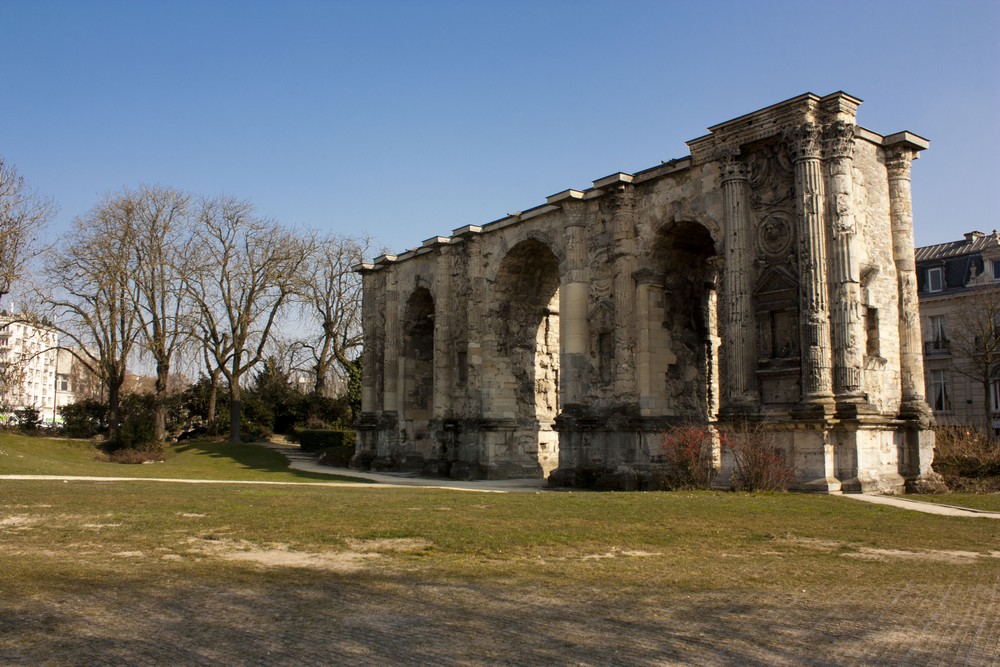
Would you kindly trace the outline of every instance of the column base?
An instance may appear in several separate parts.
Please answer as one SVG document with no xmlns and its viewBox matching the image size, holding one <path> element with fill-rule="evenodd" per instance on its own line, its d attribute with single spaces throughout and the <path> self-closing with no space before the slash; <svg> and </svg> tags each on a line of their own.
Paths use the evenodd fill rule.
<svg viewBox="0 0 1000 667">
<path fill-rule="evenodd" d="M 933 413 L 926 401 L 921 398 L 904 400 L 900 407 L 898 415 L 900 419 L 917 422 L 923 429 L 932 428 L 935 424 Z"/>
<path fill-rule="evenodd" d="M 836 411 L 836 404 L 832 396 L 826 395 L 805 398 L 790 411 L 791 417 L 797 420 L 822 420 L 832 418 Z"/>
</svg>

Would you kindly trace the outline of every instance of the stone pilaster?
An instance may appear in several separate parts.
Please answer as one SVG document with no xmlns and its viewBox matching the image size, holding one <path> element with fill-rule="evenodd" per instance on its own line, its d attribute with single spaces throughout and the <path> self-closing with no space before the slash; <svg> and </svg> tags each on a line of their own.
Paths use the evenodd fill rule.
<svg viewBox="0 0 1000 667">
<path fill-rule="evenodd" d="M 435 282 L 436 300 L 434 306 L 434 320 L 433 417 L 438 418 L 446 417 L 452 403 L 452 392 L 455 386 L 455 369 L 456 361 L 451 338 L 453 329 L 452 320 L 457 313 L 457 309 L 453 307 L 452 284 L 453 248 L 447 245 L 439 247 L 435 270 Z"/>
<path fill-rule="evenodd" d="M 399 377 L 401 370 L 400 360 L 402 333 L 400 323 L 398 277 L 397 272 L 390 267 L 387 271 L 386 276 L 385 309 L 385 342 L 383 411 L 401 414 L 400 405 L 402 398 L 399 388 Z"/>
<path fill-rule="evenodd" d="M 802 353 L 801 404 L 810 414 L 818 411 L 820 416 L 828 413 L 833 404 L 827 274 L 826 231 L 824 224 L 825 199 L 818 128 L 813 124 L 807 123 L 785 133 L 794 162 L 797 224 L 799 248 L 801 349 Z"/>
<path fill-rule="evenodd" d="M 368 357 L 374 357 L 379 356 L 374 352 L 379 346 L 384 348 L 385 334 L 379 316 L 380 312 L 376 303 L 378 293 L 376 274 L 370 269 L 371 265 L 367 265 L 359 271 L 362 276 L 362 320 L 364 349 L 372 351 Z M 362 413 L 373 414 L 382 410 L 382 406 L 378 402 L 378 390 L 380 365 L 376 363 L 364 363 L 362 367 Z"/>
<path fill-rule="evenodd" d="M 619 206 L 615 214 L 613 231 L 615 252 L 614 261 L 615 335 L 615 360 L 616 364 L 615 391 L 619 397 L 634 396 L 636 389 L 636 296 L 633 274 L 638 269 L 635 194 L 633 185 L 623 185 L 620 193 Z"/>
<path fill-rule="evenodd" d="M 750 212 L 750 189 L 747 166 L 733 150 L 721 155 L 725 245 L 725 287 L 727 323 L 724 347 L 728 380 L 725 410 L 736 413 L 755 411 L 759 402 L 756 383 L 756 326 L 753 299 L 754 257 L 753 244 L 753 229 Z"/>
<path fill-rule="evenodd" d="M 833 374 L 833 388 L 838 404 L 854 404 L 863 402 L 862 377 L 864 362 L 863 342 L 865 338 L 862 308 L 858 237 L 855 215 L 853 179 L 854 124 L 837 120 L 825 129 L 825 158 L 827 170 L 826 193 L 827 215 L 832 234 L 832 244 L 830 261 L 831 287 L 831 305 L 830 309 Z"/>
<path fill-rule="evenodd" d="M 653 356 L 663 351 L 654 349 L 652 328 L 661 326 L 659 322 L 654 323 L 650 310 L 654 299 L 657 295 L 662 299 L 664 275 L 660 272 L 647 269 L 636 271 L 633 279 L 636 285 L 637 321 L 638 328 L 636 350 L 637 381 L 640 415 L 646 417 L 658 415 L 663 407 L 657 400 L 653 385 L 655 381 L 652 374 L 654 363 Z"/>
<path fill-rule="evenodd" d="M 889 208 L 894 262 L 897 275 L 898 295 L 901 389 L 902 396 L 901 415 L 929 423 L 931 414 L 924 396 L 924 374 L 914 252 L 910 169 L 912 160 L 917 157 L 917 149 L 906 143 L 898 143 L 886 148 L 885 159 L 889 189 Z"/>
<path fill-rule="evenodd" d="M 566 253 L 559 294 L 560 314 L 560 395 L 563 406 L 582 405 L 586 394 L 586 383 L 588 364 L 588 300 L 589 296 L 586 229 L 587 221 L 587 204 L 570 198 L 561 204 L 566 217 L 565 225 Z"/>
</svg>

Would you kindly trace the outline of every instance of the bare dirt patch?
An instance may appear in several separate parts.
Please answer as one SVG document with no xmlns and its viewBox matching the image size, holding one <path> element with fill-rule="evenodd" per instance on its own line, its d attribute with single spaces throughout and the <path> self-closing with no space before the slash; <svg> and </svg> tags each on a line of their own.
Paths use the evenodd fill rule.
<svg viewBox="0 0 1000 667">
<path fill-rule="evenodd" d="M 358 572 L 371 567 L 387 552 L 403 552 L 422 551 L 434 545 L 424 538 L 403 538 L 348 541 L 348 550 L 297 551 L 284 544 L 259 545 L 242 540 L 191 538 L 193 552 L 225 560 L 249 562 L 266 567 L 300 567 L 347 573 Z"/>
<path fill-rule="evenodd" d="M 845 542 L 796 537 L 788 537 L 778 541 L 830 553 L 841 551 L 841 556 L 865 560 L 881 561 L 904 560 L 911 560 L 941 562 L 953 564 L 969 564 L 985 558 L 1000 558 L 1000 552 L 992 551 L 987 553 L 961 550 L 909 550 L 889 549 L 855 546 Z"/>
<path fill-rule="evenodd" d="M 0 528 L 15 530 L 25 529 L 38 522 L 38 518 L 22 515 L 15 515 L 0 519 Z"/>
</svg>

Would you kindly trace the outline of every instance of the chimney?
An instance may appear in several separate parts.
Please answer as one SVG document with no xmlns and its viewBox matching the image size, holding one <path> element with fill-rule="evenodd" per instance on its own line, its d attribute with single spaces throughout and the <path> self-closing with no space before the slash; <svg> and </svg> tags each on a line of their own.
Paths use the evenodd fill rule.
<svg viewBox="0 0 1000 667">
<path fill-rule="evenodd" d="M 984 234 L 979 231 L 970 231 L 972 232 L 965 233 L 964 236 L 967 243 L 974 243 L 977 239 L 983 238 Z"/>
</svg>

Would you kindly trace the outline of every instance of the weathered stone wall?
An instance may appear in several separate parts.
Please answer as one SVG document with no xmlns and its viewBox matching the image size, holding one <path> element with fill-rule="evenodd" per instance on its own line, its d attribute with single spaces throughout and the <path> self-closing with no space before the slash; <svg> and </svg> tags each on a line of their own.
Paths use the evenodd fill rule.
<svg viewBox="0 0 1000 667">
<path fill-rule="evenodd" d="M 481 227 L 468 226 L 397 256 L 384 256 L 363 267 L 366 364 L 356 466 L 413 469 L 462 477 L 548 476 L 553 484 L 638 487 L 655 477 L 660 466 L 659 433 L 677 423 L 702 423 L 724 431 L 745 419 L 764 421 L 796 469 L 800 488 L 822 491 L 894 491 L 930 472 L 921 360 L 907 347 L 916 305 L 908 291 L 912 276 L 912 223 L 909 205 L 909 163 L 927 142 L 907 132 L 885 138 L 854 124 L 859 99 L 838 93 L 821 98 L 810 93 L 711 128 L 710 134 L 690 142 L 691 155 L 635 174 L 612 174 L 584 191 L 568 190 L 548 198 L 546 204 Z"/>
</svg>

